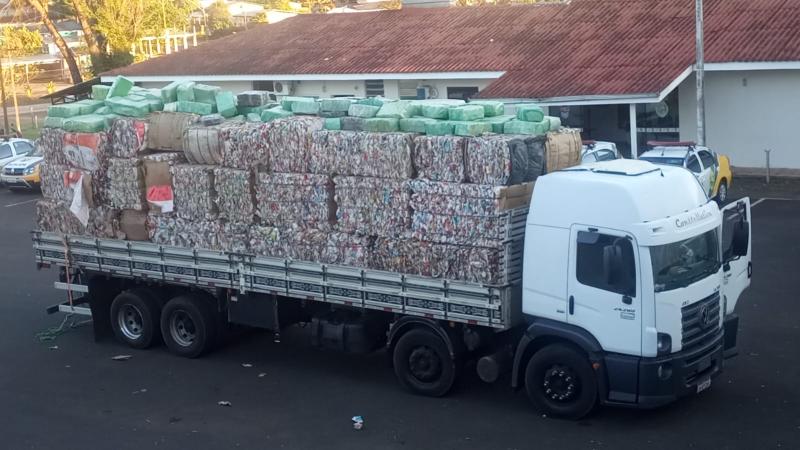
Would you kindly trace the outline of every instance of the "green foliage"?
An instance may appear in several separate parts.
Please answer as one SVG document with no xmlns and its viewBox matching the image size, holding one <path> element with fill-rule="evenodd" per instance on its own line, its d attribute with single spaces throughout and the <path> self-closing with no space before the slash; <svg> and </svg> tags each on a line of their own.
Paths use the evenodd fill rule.
<svg viewBox="0 0 800 450">
<path fill-rule="evenodd" d="M 95 23 L 95 28 L 105 39 L 111 48 L 113 53 L 130 52 L 132 44 L 142 37 L 147 36 L 161 36 L 168 29 L 181 29 L 188 24 L 190 13 L 198 7 L 197 0 L 87 0 L 88 5 Z"/>
<path fill-rule="evenodd" d="M 332 0 L 299 0 L 304 9 L 312 13 L 324 13 L 334 8 L 337 4 Z"/>
<path fill-rule="evenodd" d="M 212 34 L 216 34 L 233 26 L 233 22 L 227 5 L 221 0 L 217 0 L 206 9 L 206 13 L 208 17 L 208 26 L 209 30 Z"/>
<path fill-rule="evenodd" d="M 22 56 L 42 53 L 43 45 L 43 40 L 42 36 L 38 30 L 30 30 L 24 27 L 16 28 L 8 27 L 4 27 L 0 37 L 3 53 L 9 56 Z"/>
</svg>

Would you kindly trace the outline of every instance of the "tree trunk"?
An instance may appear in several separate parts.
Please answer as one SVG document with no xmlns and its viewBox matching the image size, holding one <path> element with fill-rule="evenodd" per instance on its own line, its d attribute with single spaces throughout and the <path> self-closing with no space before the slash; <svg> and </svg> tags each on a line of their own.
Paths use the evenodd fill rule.
<svg viewBox="0 0 800 450">
<path fill-rule="evenodd" d="M 101 55 L 101 51 L 94 33 L 90 25 L 88 17 L 86 4 L 84 0 L 72 0 L 72 4 L 74 9 L 76 18 L 80 25 L 90 54 L 94 62 L 99 59 Z"/>
<path fill-rule="evenodd" d="M 55 25 L 48 15 L 46 5 L 42 0 L 23 0 L 39 13 L 48 31 L 52 36 L 55 43 L 66 62 L 69 68 L 72 83 L 76 84 L 82 81 L 81 73 L 74 54 L 58 31 Z"/>
</svg>

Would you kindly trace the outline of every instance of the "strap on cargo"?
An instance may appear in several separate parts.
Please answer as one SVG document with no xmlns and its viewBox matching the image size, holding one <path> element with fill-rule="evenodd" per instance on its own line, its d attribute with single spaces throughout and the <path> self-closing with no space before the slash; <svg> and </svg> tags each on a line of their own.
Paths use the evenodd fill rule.
<svg viewBox="0 0 800 450">
<path fill-rule="evenodd" d="M 67 293 L 68 300 L 70 307 L 73 307 L 73 296 L 71 287 L 72 281 L 71 277 L 70 260 L 69 247 L 67 243 L 66 235 L 62 237 L 62 244 L 64 248 L 66 277 Z"/>
</svg>

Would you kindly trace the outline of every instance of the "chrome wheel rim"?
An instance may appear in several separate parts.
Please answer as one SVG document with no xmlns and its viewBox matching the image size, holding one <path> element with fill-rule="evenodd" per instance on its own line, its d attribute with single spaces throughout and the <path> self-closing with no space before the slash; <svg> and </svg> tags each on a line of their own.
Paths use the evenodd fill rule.
<svg viewBox="0 0 800 450">
<path fill-rule="evenodd" d="M 130 340 L 139 340 L 143 335 L 143 319 L 141 311 L 134 304 L 124 304 L 119 310 L 117 316 L 118 327 L 125 337 Z"/>
<path fill-rule="evenodd" d="M 188 347 L 192 345 L 196 338 L 196 327 L 194 322 L 186 311 L 178 310 L 171 315 L 169 323 L 169 329 L 172 339 L 182 347 Z"/>
</svg>

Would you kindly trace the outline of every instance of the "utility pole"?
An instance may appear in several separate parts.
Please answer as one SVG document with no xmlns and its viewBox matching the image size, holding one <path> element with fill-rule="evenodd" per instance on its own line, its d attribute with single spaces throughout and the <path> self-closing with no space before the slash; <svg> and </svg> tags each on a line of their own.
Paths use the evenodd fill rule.
<svg viewBox="0 0 800 450">
<path fill-rule="evenodd" d="M 706 144 L 705 115 L 704 86 L 704 59 L 703 0 L 695 0 L 696 6 L 696 62 L 695 66 L 696 82 L 697 124 L 697 144 L 703 146 Z"/>
<path fill-rule="evenodd" d="M 9 130 L 8 113 L 7 106 L 5 90 L 5 73 L 3 69 L 2 62 L 2 54 L 0 54 L 0 95 L 2 95 L 2 101 L 4 124 L 4 132 L 8 134 Z"/>
</svg>

